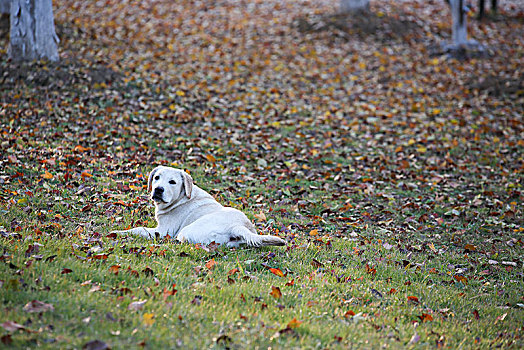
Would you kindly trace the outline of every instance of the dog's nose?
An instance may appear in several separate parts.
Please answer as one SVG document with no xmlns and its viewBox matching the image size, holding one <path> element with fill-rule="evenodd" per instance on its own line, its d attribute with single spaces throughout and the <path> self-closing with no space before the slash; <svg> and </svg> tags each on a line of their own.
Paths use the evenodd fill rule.
<svg viewBox="0 0 524 350">
<path fill-rule="evenodd" d="M 159 195 L 163 194 L 164 190 L 164 188 L 160 187 L 158 187 L 154 189 L 154 195 L 158 194 Z"/>
</svg>

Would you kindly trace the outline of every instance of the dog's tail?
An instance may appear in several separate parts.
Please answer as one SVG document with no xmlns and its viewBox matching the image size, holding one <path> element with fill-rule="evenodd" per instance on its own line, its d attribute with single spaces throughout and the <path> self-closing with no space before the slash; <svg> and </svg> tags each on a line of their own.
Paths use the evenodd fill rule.
<svg viewBox="0 0 524 350">
<path fill-rule="evenodd" d="M 276 246 L 281 246 L 286 245 L 286 242 L 282 239 L 278 237 L 270 235 L 260 235 L 255 232 L 253 232 L 246 227 L 242 226 L 238 226 L 232 229 L 231 241 L 229 245 L 234 245 L 245 244 L 249 246 L 258 247 L 275 245 Z"/>
</svg>

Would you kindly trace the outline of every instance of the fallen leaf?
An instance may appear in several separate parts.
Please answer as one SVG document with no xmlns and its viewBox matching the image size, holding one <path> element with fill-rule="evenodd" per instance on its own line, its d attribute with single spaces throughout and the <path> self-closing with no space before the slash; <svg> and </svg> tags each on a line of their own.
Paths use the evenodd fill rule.
<svg viewBox="0 0 524 350">
<path fill-rule="evenodd" d="M 155 322 L 154 316 L 156 316 L 152 313 L 146 313 L 144 314 L 143 315 L 143 324 L 146 326 L 152 326 Z"/>
<path fill-rule="evenodd" d="M 239 272 L 239 269 L 238 268 L 234 268 L 232 269 L 229 271 L 228 271 L 227 275 L 230 276 Z"/>
<path fill-rule="evenodd" d="M 279 269 L 277 268 L 268 268 L 270 272 L 280 277 L 285 277 L 284 273 Z"/>
<path fill-rule="evenodd" d="M 33 300 L 25 305 L 23 309 L 27 312 L 32 313 L 38 312 L 54 311 L 54 308 L 52 304 L 48 304 L 37 300 Z"/>
<path fill-rule="evenodd" d="M 418 317 L 421 319 L 421 322 L 428 322 L 433 320 L 433 319 L 432 315 L 426 313 L 422 313 L 422 315 Z"/>
<path fill-rule="evenodd" d="M 217 263 L 214 259 L 214 258 L 205 263 L 206 268 L 210 269 L 210 270 L 214 268 L 215 265 L 217 265 Z"/>
<path fill-rule="evenodd" d="M 419 304 L 419 299 L 417 297 L 413 296 L 408 296 L 407 298 L 409 303 L 418 304 Z"/>
<path fill-rule="evenodd" d="M 349 318 L 355 315 L 355 312 L 351 310 L 348 310 L 344 315 L 345 318 Z"/>
<path fill-rule="evenodd" d="M 112 265 L 109 269 L 109 271 L 115 274 L 116 275 L 118 275 L 119 269 L 122 267 L 119 265 Z"/>
<path fill-rule="evenodd" d="M 282 294 L 279 287 L 271 286 L 272 290 L 269 294 L 275 298 L 278 299 L 282 297 Z"/>
<path fill-rule="evenodd" d="M 255 218 L 259 219 L 260 220 L 265 222 L 266 220 L 267 222 L 267 219 L 265 215 L 261 210 L 260 213 L 256 214 L 254 214 Z"/>
<path fill-rule="evenodd" d="M 299 321 L 295 318 L 294 318 L 287 324 L 287 328 L 292 328 L 292 329 L 296 328 L 301 324 L 304 322 L 300 321 Z"/>
<path fill-rule="evenodd" d="M 12 321 L 7 321 L 1 324 L 0 324 L 3 328 L 9 332 L 14 332 L 18 330 L 26 330 L 26 327 L 22 325 Z"/>
<path fill-rule="evenodd" d="M 138 311 L 143 309 L 144 306 L 147 301 L 148 300 L 141 300 L 139 301 L 131 302 L 128 307 L 128 310 Z"/>
</svg>

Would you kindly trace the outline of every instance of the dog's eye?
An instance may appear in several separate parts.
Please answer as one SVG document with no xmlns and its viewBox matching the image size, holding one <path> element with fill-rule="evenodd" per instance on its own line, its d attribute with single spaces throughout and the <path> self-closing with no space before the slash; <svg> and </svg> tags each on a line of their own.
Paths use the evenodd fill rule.
<svg viewBox="0 0 524 350">
<path fill-rule="evenodd" d="M 169 184 L 175 185 L 173 184 L 176 184 L 175 180 L 171 180 L 170 179 Z"/>
<path fill-rule="evenodd" d="M 154 176 L 156 177 L 153 179 L 158 180 L 159 180 L 160 176 L 156 175 L 158 176 Z"/>
</svg>

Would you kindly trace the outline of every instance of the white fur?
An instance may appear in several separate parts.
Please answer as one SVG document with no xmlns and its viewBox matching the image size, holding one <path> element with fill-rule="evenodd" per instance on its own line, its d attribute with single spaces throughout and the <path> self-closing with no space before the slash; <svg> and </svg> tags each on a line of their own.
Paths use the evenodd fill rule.
<svg viewBox="0 0 524 350">
<path fill-rule="evenodd" d="M 113 231 L 117 233 L 129 233 L 150 238 L 170 236 L 182 242 L 209 244 L 213 242 L 233 247 L 243 244 L 250 246 L 285 245 L 285 241 L 275 236 L 267 235 L 258 235 L 255 228 L 248 218 L 239 210 L 228 207 L 224 207 L 215 200 L 211 195 L 194 184 L 190 175 L 181 170 L 163 166 L 159 166 L 150 173 L 148 181 L 148 188 L 155 203 L 155 217 L 158 224 L 156 228 L 139 227 L 123 231 Z"/>
</svg>

